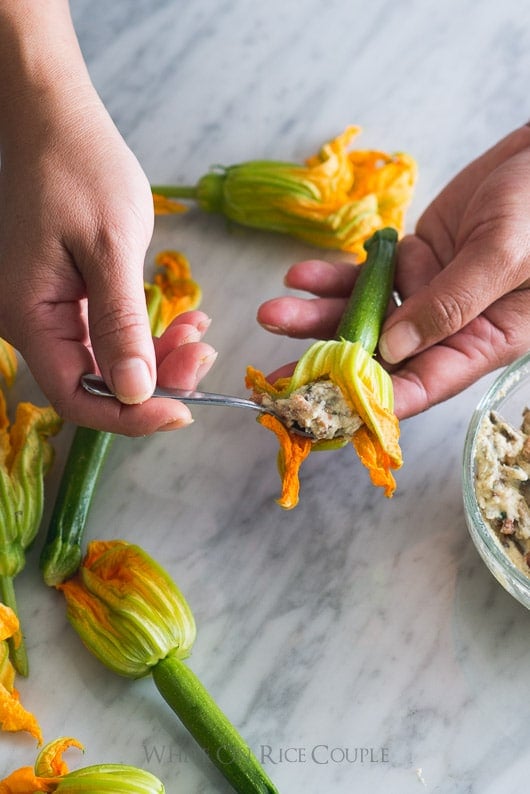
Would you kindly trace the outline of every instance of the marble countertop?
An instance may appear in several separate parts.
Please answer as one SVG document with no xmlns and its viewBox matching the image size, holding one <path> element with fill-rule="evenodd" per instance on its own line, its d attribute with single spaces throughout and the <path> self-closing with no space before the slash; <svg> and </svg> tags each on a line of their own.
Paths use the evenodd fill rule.
<svg viewBox="0 0 530 794">
<path fill-rule="evenodd" d="M 140 544 L 167 567 L 188 599 L 198 623 L 198 637 L 189 663 L 261 759 L 280 791 L 291 794 L 418 793 L 495 794 L 522 790 L 528 786 L 530 711 L 526 682 L 530 665 L 530 615 L 499 586 L 482 563 L 467 533 L 462 505 L 460 468 L 466 425 L 491 375 L 459 396 L 402 424 L 403 465 L 392 501 L 373 488 L 351 448 L 311 457 L 303 466 L 300 505 L 288 513 L 277 507 L 276 440 L 249 415 L 206 408 L 194 410 L 195 424 L 183 431 L 141 439 L 120 438 L 112 449 L 89 521 L 88 538 L 122 538 Z M 514 0 L 474 2 L 314 0 L 252 2 L 248 0 L 72 0 L 72 12 L 91 75 L 113 118 L 153 182 L 193 182 L 213 163 L 229 164 L 252 158 L 303 159 L 353 122 L 363 128 L 360 147 L 409 151 L 419 162 L 420 178 L 407 222 L 411 229 L 422 210 L 457 170 L 529 117 L 530 7 Z M 38 570 L 39 539 L 16 586 L 30 655 L 31 675 L 18 683 L 23 702 L 39 716 L 47 740 L 72 734 L 87 746 L 83 763 L 120 762 L 141 766 L 162 778 L 169 793 L 208 794 L 231 791 L 159 697 L 150 679 L 132 682 L 108 672 L 86 652 L 67 622 L 62 596 L 44 586 Z M 282 277 L 290 264 L 316 251 L 288 238 L 227 227 L 221 218 L 190 213 L 186 217 L 158 218 L 150 254 L 170 246 L 186 253 L 204 293 L 202 308 L 214 319 L 207 337 L 220 355 L 203 388 L 243 394 L 246 364 L 268 371 L 296 357 L 307 344 L 269 335 L 254 322 L 258 303 L 283 292 Z M 32 762 L 35 744 L 26 735 L 5 736 L 0 739 L 0 772 Z M 57 461 L 47 481 L 48 517 L 71 433 L 67 427 L 56 441 Z M 23 370 L 9 399 L 40 399 L 30 375 Z"/>
</svg>

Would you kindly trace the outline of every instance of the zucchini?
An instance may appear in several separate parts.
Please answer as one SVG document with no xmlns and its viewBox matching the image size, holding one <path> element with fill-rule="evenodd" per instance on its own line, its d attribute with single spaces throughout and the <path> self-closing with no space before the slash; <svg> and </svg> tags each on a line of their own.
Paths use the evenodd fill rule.
<svg viewBox="0 0 530 794">
<path fill-rule="evenodd" d="M 395 266 L 398 234 L 394 228 L 386 227 L 377 231 L 365 242 L 364 247 L 367 252 L 367 258 L 361 266 L 360 271 L 337 331 L 337 338 L 353 342 L 359 341 L 368 353 L 373 354 L 376 349 L 392 289 Z"/>
<path fill-rule="evenodd" d="M 51 586 L 56 586 L 74 574 L 82 559 L 81 545 L 88 515 L 98 481 L 110 448 L 116 436 L 112 433 L 79 426 L 76 429 L 66 461 L 40 558 L 40 565 L 45 583 Z"/>
</svg>

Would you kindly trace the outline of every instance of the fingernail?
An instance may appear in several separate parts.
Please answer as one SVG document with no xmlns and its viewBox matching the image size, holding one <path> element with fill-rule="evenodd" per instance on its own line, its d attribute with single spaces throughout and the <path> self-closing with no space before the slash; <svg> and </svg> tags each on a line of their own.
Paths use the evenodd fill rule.
<svg viewBox="0 0 530 794">
<path fill-rule="evenodd" d="M 215 351 L 203 357 L 199 363 L 196 373 L 196 379 L 199 380 L 207 373 L 215 361 L 218 355 L 217 351 Z"/>
<path fill-rule="evenodd" d="M 397 323 L 382 335 L 379 341 L 379 351 L 384 360 L 390 364 L 394 364 L 399 362 L 411 355 L 421 346 L 421 338 L 415 326 L 411 323 L 407 321 L 402 321 Z"/>
<path fill-rule="evenodd" d="M 261 323 L 260 324 L 263 329 L 275 334 L 281 334 L 285 332 L 280 327 L 269 324 Z"/>
<path fill-rule="evenodd" d="M 162 432 L 175 430 L 186 427 L 194 423 L 194 419 L 191 417 L 187 418 L 180 418 L 170 421 L 158 428 L 158 432 Z"/>
<path fill-rule="evenodd" d="M 211 324 L 211 318 L 207 317 L 206 318 L 202 320 L 198 323 L 197 328 L 201 334 L 203 334 L 207 331 Z"/>
<path fill-rule="evenodd" d="M 146 362 L 137 356 L 132 358 L 123 360 L 116 363 L 111 370 L 111 375 L 113 390 L 116 396 L 122 403 L 129 404 L 136 404 L 141 403 L 148 399 L 152 394 L 153 390 L 153 382 Z"/>
</svg>

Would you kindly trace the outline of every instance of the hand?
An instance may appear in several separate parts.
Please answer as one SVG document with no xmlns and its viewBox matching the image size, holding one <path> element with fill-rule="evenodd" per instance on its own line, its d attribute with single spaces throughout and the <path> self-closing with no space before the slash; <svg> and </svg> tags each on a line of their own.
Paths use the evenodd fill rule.
<svg viewBox="0 0 530 794">
<path fill-rule="evenodd" d="M 420 219 L 415 233 L 403 239 L 398 248 L 396 287 L 404 299 L 403 305 L 391 313 L 385 324 L 380 342 L 380 353 L 393 373 L 396 412 L 400 419 L 415 414 L 454 395 L 488 372 L 506 365 L 530 347 L 530 224 L 528 209 L 530 202 L 530 126 L 524 126 L 512 133 L 458 174 L 431 204 Z M 287 273 L 286 284 L 292 288 L 307 290 L 319 297 L 310 301 L 294 298 L 281 298 L 262 304 L 257 319 L 271 331 L 297 337 L 332 337 L 357 272 L 351 266 L 313 261 L 296 265 Z"/>
<path fill-rule="evenodd" d="M 145 402 L 158 379 L 161 385 L 193 388 L 215 358 L 214 349 L 200 341 L 209 320 L 199 311 L 180 319 L 159 341 L 151 338 L 143 286 L 144 257 L 151 237 L 153 224 L 153 202 L 147 178 L 119 134 L 87 78 L 82 73 L 74 85 L 54 85 L 24 97 L 25 116 L 12 124 L 4 122 L 2 133 L 2 169 L 0 173 L 0 334 L 19 350 L 49 401 L 63 417 L 79 424 L 132 435 L 144 434 L 189 423 L 192 419 L 188 407 L 174 401 L 157 399 Z M 81 374 L 98 370 L 125 405 L 92 397 L 80 387 Z"/>
</svg>

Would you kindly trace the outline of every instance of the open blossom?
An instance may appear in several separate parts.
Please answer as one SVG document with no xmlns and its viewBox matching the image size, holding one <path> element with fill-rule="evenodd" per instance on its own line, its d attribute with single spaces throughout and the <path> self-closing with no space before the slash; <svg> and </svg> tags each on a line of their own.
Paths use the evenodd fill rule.
<svg viewBox="0 0 530 794">
<path fill-rule="evenodd" d="M 195 200 L 203 210 L 222 214 L 230 220 L 245 226 L 288 234 L 316 246 L 352 252 L 361 261 L 365 255 L 363 244 L 379 227 L 392 226 L 401 234 L 404 228 L 405 212 L 411 200 L 418 167 L 412 157 L 403 153 L 390 154 L 372 150 L 349 150 L 350 141 L 361 131 L 358 126 L 350 126 L 340 135 L 326 144 L 303 164 L 265 160 L 256 160 L 226 167 L 217 167 L 202 177 L 195 187 L 183 186 L 152 186 L 155 199 L 167 214 L 171 210 L 171 199 L 180 197 Z M 180 213 L 182 204 L 176 202 L 175 211 Z"/>
<path fill-rule="evenodd" d="M 61 737 L 45 745 L 37 757 L 34 767 L 27 766 L 18 769 L 0 782 L 0 794 L 33 794 L 39 792 L 61 792 L 65 794 L 164 794 L 164 786 L 156 776 L 141 769 L 123 764 L 104 764 L 94 765 L 70 771 L 62 756 L 65 751 L 71 747 L 83 750 L 83 745 L 72 737 Z"/>
<path fill-rule="evenodd" d="M 351 437 L 328 440 L 312 440 L 291 431 L 276 417 L 265 414 L 259 416 L 258 421 L 277 435 L 280 445 L 278 465 L 282 481 L 282 494 L 277 502 L 287 510 L 298 504 L 299 487 L 298 472 L 303 461 L 312 451 L 336 449 L 351 441 L 361 461 L 369 470 L 372 484 L 384 487 L 386 496 L 391 496 L 395 489 L 395 481 L 391 470 L 399 468 L 403 464 L 399 442 L 399 423 L 393 412 L 393 391 L 390 376 L 372 356 L 367 353 L 360 343 L 343 340 L 317 341 L 302 356 L 291 378 L 282 379 L 271 385 L 260 371 L 251 367 L 247 369 L 246 385 L 256 393 L 265 393 L 280 399 L 287 397 L 302 386 L 326 378 L 336 384 L 350 408 L 363 421 Z"/>
</svg>

